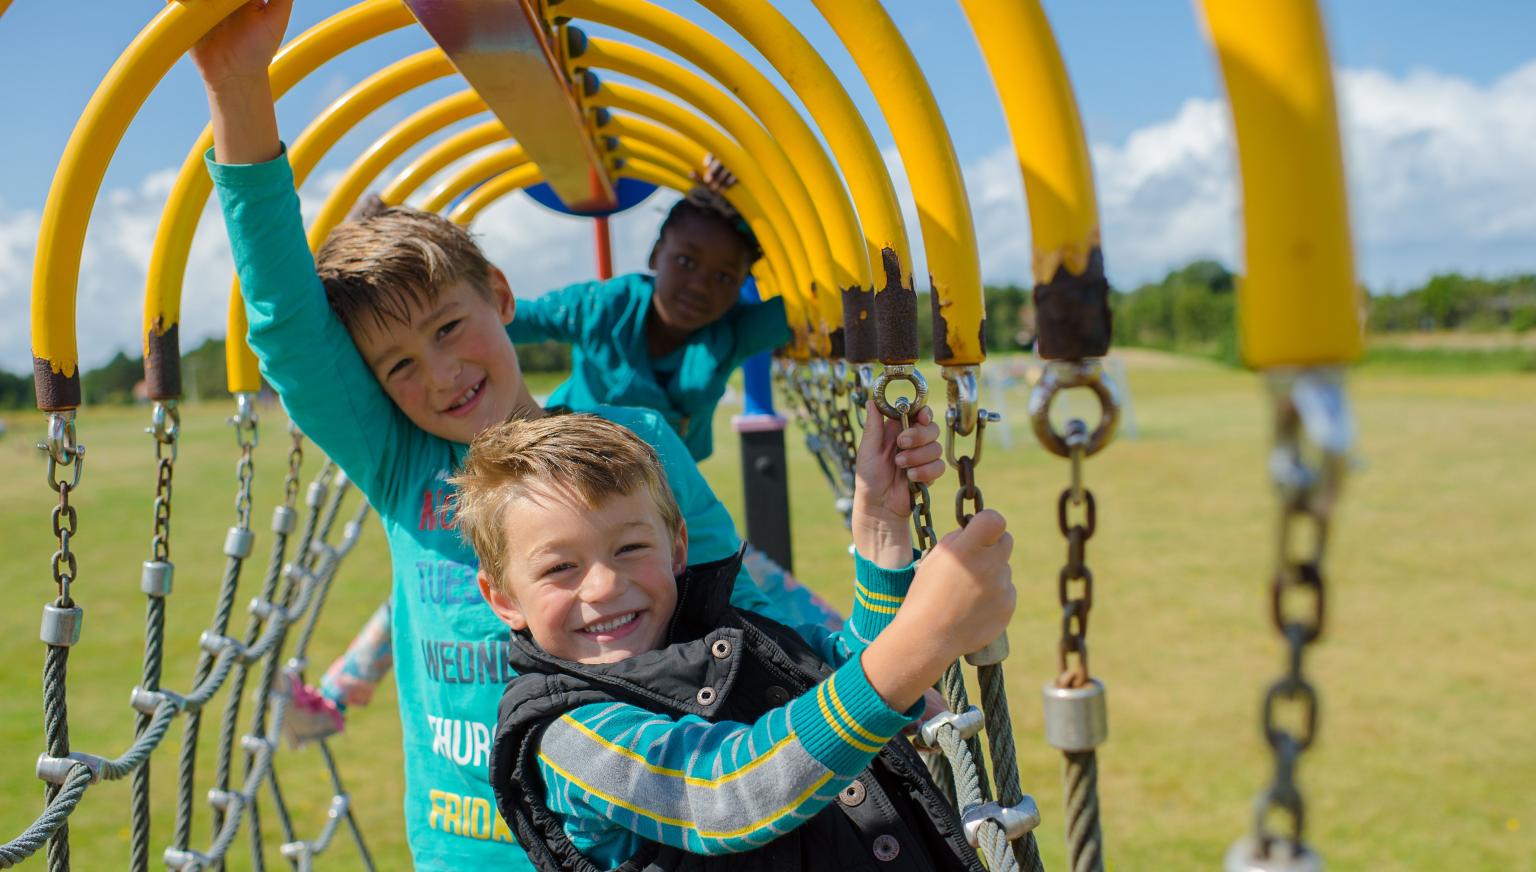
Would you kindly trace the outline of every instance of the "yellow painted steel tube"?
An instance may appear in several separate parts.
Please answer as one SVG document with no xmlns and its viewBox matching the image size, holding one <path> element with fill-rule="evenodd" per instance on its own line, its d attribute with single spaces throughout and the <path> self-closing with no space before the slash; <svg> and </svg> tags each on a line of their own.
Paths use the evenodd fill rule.
<svg viewBox="0 0 1536 872">
<path fill-rule="evenodd" d="M 605 82 L 588 103 L 622 109 L 654 119 L 680 132 L 720 158 L 758 198 L 768 222 L 774 226 L 789 255 L 792 274 L 813 304 L 818 328 L 816 335 L 817 350 L 831 351 L 831 335 L 841 325 L 842 311 L 841 302 L 831 285 L 806 280 L 804 256 L 797 260 L 797 253 L 804 250 L 804 231 L 779 197 L 780 189 L 749 152 L 698 116 L 660 96 L 617 82 Z M 609 123 L 615 125 L 614 132 L 622 133 L 634 120 L 616 117 Z"/>
<path fill-rule="evenodd" d="M 672 12 L 642 0 L 561 0 L 551 13 L 609 25 L 662 46 L 703 70 L 734 93 L 771 133 L 798 172 L 818 212 L 829 243 L 839 289 L 872 286 L 869 258 L 851 200 L 835 167 L 812 129 L 772 82 L 755 67 L 705 29 Z"/>
<path fill-rule="evenodd" d="M 1238 144 L 1246 238 L 1245 273 L 1238 295 L 1240 341 L 1246 364 L 1258 368 L 1340 364 L 1357 358 L 1362 350 L 1344 174 L 1330 61 L 1320 12 L 1314 0 L 1253 4 L 1236 0 L 1203 0 L 1202 6 L 1226 84 Z"/>
<path fill-rule="evenodd" d="M 166 203 L 151 252 L 146 288 L 145 309 L 146 332 L 153 329 L 168 330 L 179 321 L 179 310 L 186 265 L 199 219 L 213 187 L 204 166 L 204 153 L 213 146 L 211 128 L 206 126 L 184 161 Z M 268 71 L 275 100 L 329 59 L 366 40 L 410 24 L 415 20 L 400 0 L 365 0 L 311 27 L 281 48 Z M 197 4 L 200 10 L 223 9 L 211 22 L 215 23 L 240 4 L 221 0 L 217 3 Z M 248 354 L 235 363 L 247 374 L 255 371 L 255 360 Z M 245 336 L 243 307 L 237 324 L 232 317 L 230 324 L 239 328 L 232 336 Z M 178 58 L 207 28 L 183 42 L 176 52 Z"/>
<path fill-rule="evenodd" d="M 312 250 L 317 250 L 332 229 L 344 220 L 358 200 L 365 194 L 370 183 L 385 169 L 414 145 L 447 126 L 487 110 L 484 102 L 473 90 L 465 90 L 435 102 L 413 114 L 378 139 L 348 168 L 339 182 L 327 197 L 320 211 L 309 227 L 308 238 Z"/>
<path fill-rule="evenodd" d="M 513 139 L 500 120 L 494 118 L 454 134 L 429 148 L 406 166 L 381 192 L 381 199 L 389 205 L 400 205 L 432 177 L 452 163 L 478 149 Z"/>
<path fill-rule="evenodd" d="M 666 149 L 640 139 L 627 137 L 620 140 L 610 154 L 626 161 L 636 158 L 650 162 L 684 177 L 689 177 L 697 164 L 693 162 L 692 157 L 702 158 L 706 155 L 702 148 L 694 147 L 686 150 L 687 157 L 682 156 L 679 152 Z"/>
<path fill-rule="evenodd" d="M 741 146 L 731 155 L 715 152 L 730 169 L 749 155 L 773 178 L 783 180 L 774 187 L 786 214 L 772 215 L 774 204 L 764 201 L 773 222 L 778 226 L 799 228 L 798 241 L 806 262 L 796 266 L 800 277 L 817 282 L 811 297 L 828 302 L 818 307 L 829 334 L 842 324 L 842 306 L 835 292 L 839 285 L 822 223 L 796 170 L 772 136 L 751 115 L 719 88 L 672 62 L 631 45 L 595 38 L 589 40 L 586 51 L 574 62 L 580 65 L 608 69 L 643 79 L 693 105 L 720 124 Z M 784 239 L 792 257 L 796 255 L 796 240 Z M 624 93 L 644 94 L 633 87 Z M 708 140 L 694 137 L 709 147 Z"/>
<path fill-rule="evenodd" d="M 320 160 L 346 132 L 390 100 L 414 88 L 454 73 L 454 68 L 441 50 L 434 47 L 393 63 L 371 75 L 336 99 L 304 129 L 288 151 L 296 188 L 301 187 Z M 246 341 L 247 324 L 237 276 L 232 280 L 227 318 L 226 355 L 228 389 L 233 393 L 258 391 L 262 385 L 255 358 Z"/>
<path fill-rule="evenodd" d="M 915 292 L 912 288 L 910 247 L 896 194 L 881 154 L 851 99 L 817 51 L 768 0 L 697 0 L 700 4 L 721 18 L 763 54 L 801 99 L 824 135 L 846 179 L 857 210 L 869 252 L 877 301 L 892 291 L 912 313 L 909 336 L 881 336 L 881 360 L 890 363 L 910 363 L 916 360 Z M 845 306 L 864 318 L 869 312 L 868 300 L 858 295 Z"/>
<path fill-rule="evenodd" d="M 476 185 L 528 162 L 529 158 L 521 145 L 512 144 L 476 158 L 454 172 L 429 191 L 420 208 L 425 211 L 439 212 L 446 208 L 457 196 Z"/>
<path fill-rule="evenodd" d="M 32 310 L 32 343 L 38 407 L 49 412 L 78 407 L 80 395 L 75 324 L 79 266 L 89 216 L 110 159 L 140 106 L 174 63 L 205 32 L 239 6 L 242 0 L 209 0 L 204 3 L 169 3 L 136 37 L 109 70 L 88 103 L 63 152 L 42 215 L 33 275 Z"/>
<path fill-rule="evenodd" d="M 1072 275 L 1081 275 L 1087 268 L 1092 251 L 1100 245 L 1100 225 L 1088 149 L 1073 89 L 1052 30 L 1038 0 L 1027 0 L 1002 4 L 979 0 L 960 0 L 986 59 L 1005 112 L 1025 184 L 1033 243 L 1033 274 L 1036 284 L 1046 284 L 1063 265 Z"/>
<path fill-rule="evenodd" d="M 543 182 L 544 178 L 536 164 L 524 163 L 506 171 L 476 188 L 462 199 L 449 213 L 448 218 L 461 226 L 468 226 L 482 210 L 497 200 L 513 192 Z"/>
<path fill-rule="evenodd" d="M 814 0 L 817 7 L 847 47 L 869 84 L 888 123 L 904 164 L 918 210 L 934 304 L 934 360 L 941 365 L 975 365 L 984 359 L 983 335 L 984 301 L 973 219 L 959 164 L 948 130 L 929 85 L 899 30 L 878 0 Z"/>
<path fill-rule="evenodd" d="M 769 285 L 783 296 L 783 306 L 795 339 L 790 346 L 791 356 L 802 361 L 809 358 L 809 320 L 804 299 L 794 291 L 794 282 L 781 281 L 779 270 L 773 264 L 783 264 L 782 252 L 778 258 L 768 256 L 775 280 Z M 618 174 L 685 193 L 693 187 L 693 181 L 643 160 L 633 160 L 620 169 Z M 779 246 L 779 240 L 773 234 L 769 233 L 758 233 L 764 250 Z M 727 199 L 743 215 L 750 215 L 750 207 L 742 200 L 731 200 L 735 195 L 728 188 Z"/>
</svg>

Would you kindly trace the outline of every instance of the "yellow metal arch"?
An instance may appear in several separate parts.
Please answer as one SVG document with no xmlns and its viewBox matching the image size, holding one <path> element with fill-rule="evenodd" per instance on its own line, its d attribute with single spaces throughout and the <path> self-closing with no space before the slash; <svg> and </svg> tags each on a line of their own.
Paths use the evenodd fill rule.
<svg viewBox="0 0 1536 872">
<path fill-rule="evenodd" d="M 452 200 L 465 190 L 492 177 L 508 171 L 528 162 L 529 158 L 521 145 L 513 144 L 504 148 L 493 151 L 479 157 L 456 170 L 429 191 L 420 207 L 424 211 L 439 212 L 446 208 Z"/>
<path fill-rule="evenodd" d="M 541 183 L 545 179 L 536 164 L 524 163 L 504 172 L 476 188 L 462 199 L 448 214 L 449 219 L 462 226 L 468 226 L 487 207 L 507 194 Z"/>
<path fill-rule="evenodd" d="M 429 148 L 408 164 L 381 192 L 381 199 L 389 205 L 400 205 L 431 178 L 451 164 L 478 149 L 511 139 L 511 135 L 499 120 L 492 119 L 454 134 Z"/>
</svg>

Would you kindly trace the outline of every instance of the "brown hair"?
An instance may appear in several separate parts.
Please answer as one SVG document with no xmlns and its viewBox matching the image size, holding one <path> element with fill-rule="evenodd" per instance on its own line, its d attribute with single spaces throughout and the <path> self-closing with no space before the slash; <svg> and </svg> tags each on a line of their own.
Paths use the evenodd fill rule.
<svg viewBox="0 0 1536 872">
<path fill-rule="evenodd" d="M 483 568 L 499 585 L 504 575 L 506 549 L 504 515 L 508 503 L 528 484 L 563 486 L 577 494 L 591 508 L 607 498 L 631 494 L 643 486 L 649 493 L 668 530 L 675 536 L 682 524 L 682 516 L 657 453 L 628 428 L 590 414 L 561 414 L 526 420 L 514 420 L 485 429 L 474 439 L 461 471 L 449 480 L 458 489 L 454 499 L 454 524 L 478 554 Z"/>
<path fill-rule="evenodd" d="M 351 334 L 366 325 L 382 329 L 390 320 L 409 325 L 411 309 L 434 303 L 440 287 L 466 280 L 488 299 L 492 295 L 487 281 L 490 265 L 468 232 L 442 216 L 405 207 L 375 209 L 365 204 L 360 218 L 337 225 L 316 255 L 317 269 L 331 308 Z"/>
</svg>

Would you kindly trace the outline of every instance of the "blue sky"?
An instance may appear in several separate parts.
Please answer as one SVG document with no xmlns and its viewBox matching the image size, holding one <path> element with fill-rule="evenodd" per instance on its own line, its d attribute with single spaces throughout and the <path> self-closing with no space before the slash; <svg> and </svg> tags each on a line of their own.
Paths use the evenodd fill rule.
<svg viewBox="0 0 1536 872">
<path fill-rule="evenodd" d="M 1453 5 L 1422 0 L 1337 0 L 1325 4 L 1343 103 L 1360 274 L 1373 287 L 1405 287 L 1442 268 L 1489 273 L 1536 269 L 1531 240 L 1536 228 L 1536 158 L 1528 154 L 1536 116 L 1535 3 L 1499 0 Z M 1131 286 L 1199 254 L 1238 260 L 1230 148 L 1214 61 L 1202 40 L 1192 5 L 1184 0 L 1045 0 L 1075 84 L 1091 142 L 1104 206 L 1106 256 L 1112 281 Z M 82 5 L 17 0 L 0 20 L 0 117 L 5 120 L 5 161 L 0 162 L 0 310 L 22 312 L 27 305 L 36 224 L 59 154 L 90 93 L 131 37 L 161 8 L 160 0 L 92 2 L 82 24 Z M 168 177 L 207 118 L 196 75 L 183 60 L 148 100 L 112 161 L 92 224 L 82 271 L 80 335 L 88 366 L 119 348 L 133 348 L 145 258 Z M 951 0 L 888 0 L 887 5 L 917 55 L 949 121 L 976 211 L 986 280 L 1027 281 L 1028 245 L 1021 191 L 996 96 L 965 19 Z M 591 271 L 586 227 L 511 201 L 488 212 L 479 227 L 493 260 L 525 266 L 512 276 L 521 294 L 581 279 Z M 289 138 L 343 89 L 382 64 L 428 44 L 413 30 L 378 39 L 324 67 L 281 102 L 278 117 Z M 205 221 L 189 272 L 185 336 L 219 332 L 222 304 L 200 284 L 221 287 L 229 264 L 220 226 Z M 871 94 L 809 0 L 778 0 L 777 4 L 818 45 L 846 83 L 882 146 L 892 143 Z M 327 177 L 408 111 L 457 88 L 441 82 L 397 102 L 342 141 L 310 187 L 323 194 Z M 663 204 L 653 201 L 616 221 L 619 269 L 638 269 Z M 19 372 L 27 367 L 25 318 L 0 318 L 0 368 Z M 341 0 L 298 0 L 290 35 L 347 5 Z M 695 2 L 664 0 L 660 3 L 699 21 L 753 55 Z"/>
</svg>

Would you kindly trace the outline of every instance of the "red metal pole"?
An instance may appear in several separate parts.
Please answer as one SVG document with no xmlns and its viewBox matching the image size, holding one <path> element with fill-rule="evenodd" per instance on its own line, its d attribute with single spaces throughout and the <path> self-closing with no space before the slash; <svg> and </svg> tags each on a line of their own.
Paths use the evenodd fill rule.
<svg viewBox="0 0 1536 872">
<path fill-rule="evenodd" d="M 613 270 L 609 218 L 605 216 L 598 216 L 594 219 L 596 262 L 598 280 L 605 281 L 613 277 Z"/>
</svg>

